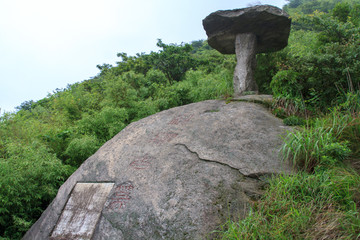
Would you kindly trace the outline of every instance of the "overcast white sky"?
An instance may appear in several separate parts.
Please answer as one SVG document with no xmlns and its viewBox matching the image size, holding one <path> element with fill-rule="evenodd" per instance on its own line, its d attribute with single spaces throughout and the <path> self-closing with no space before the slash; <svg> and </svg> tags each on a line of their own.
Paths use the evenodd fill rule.
<svg viewBox="0 0 360 240">
<path fill-rule="evenodd" d="M 120 52 L 125 52 L 131 55 L 142 52 L 158 51 L 156 44 L 158 38 L 162 39 L 165 44 L 187 42 L 207 38 L 202 26 L 202 19 L 213 11 L 246 7 L 250 5 L 263 4 L 268 4 L 280 7 L 286 4 L 286 0 L 183 0 L 179 1 L 167 0 L 0 0 L 0 102 L 1 114 L 5 111 L 12 111 L 24 101 L 32 100 L 36 101 L 45 97 L 57 88 L 63 88 L 70 84 L 88 79 L 94 76 L 99 72 L 95 65 L 106 63 L 113 64 L 120 59 L 115 56 Z"/>
</svg>

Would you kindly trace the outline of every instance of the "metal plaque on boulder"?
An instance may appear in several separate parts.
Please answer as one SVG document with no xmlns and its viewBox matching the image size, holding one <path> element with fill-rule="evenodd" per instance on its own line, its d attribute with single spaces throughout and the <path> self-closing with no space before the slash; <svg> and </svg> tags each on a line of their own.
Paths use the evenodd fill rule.
<svg viewBox="0 0 360 240">
<path fill-rule="evenodd" d="M 50 238 L 51 240 L 74 239 L 91 239 L 100 216 L 106 200 L 110 192 L 113 187 L 114 183 L 77 183 L 74 188 L 66 205 Z"/>
</svg>

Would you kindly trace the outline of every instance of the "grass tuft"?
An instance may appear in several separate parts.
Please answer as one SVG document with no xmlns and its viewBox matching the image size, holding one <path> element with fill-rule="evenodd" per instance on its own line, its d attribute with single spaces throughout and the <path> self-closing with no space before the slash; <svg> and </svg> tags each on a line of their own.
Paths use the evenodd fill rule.
<svg viewBox="0 0 360 240">
<path fill-rule="evenodd" d="M 281 152 L 284 160 L 289 161 L 299 170 L 293 175 L 283 175 L 275 176 L 269 180 L 269 185 L 261 199 L 253 204 L 249 215 L 244 219 L 237 222 L 228 222 L 222 227 L 221 239 L 330 239 L 360 239 L 360 175 L 360 117 L 359 113 L 360 105 L 359 99 L 360 93 L 347 96 L 352 101 L 334 109 L 325 117 L 306 122 L 306 126 L 289 133 L 285 139 Z"/>
<path fill-rule="evenodd" d="M 322 119 L 317 119 L 313 122 L 311 127 L 305 126 L 299 131 L 291 132 L 288 135 L 284 140 L 284 144 L 281 150 L 283 159 L 289 161 L 300 170 L 304 170 L 312 173 L 318 165 L 334 165 L 348 157 L 351 151 L 348 146 L 349 142 L 344 138 L 341 137 L 343 132 L 347 130 L 353 124 L 353 119 L 351 115 L 343 115 L 339 112 L 333 111 L 330 115 Z"/>
<path fill-rule="evenodd" d="M 360 176 L 353 171 L 342 168 L 334 168 L 330 170 L 321 171 L 311 174 L 304 172 L 300 172 L 292 176 L 283 175 L 271 178 L 269 187 L 261 200 L 253 204 L 252 208 L 247 218 L 236 223 L 229 221 L 223 228 L 222 239 L 355 239 L 360 236 L 360 216 L 357 208 L 356 197 L 359 193 L 358 187 L 360 183 Z"/>
</svg>

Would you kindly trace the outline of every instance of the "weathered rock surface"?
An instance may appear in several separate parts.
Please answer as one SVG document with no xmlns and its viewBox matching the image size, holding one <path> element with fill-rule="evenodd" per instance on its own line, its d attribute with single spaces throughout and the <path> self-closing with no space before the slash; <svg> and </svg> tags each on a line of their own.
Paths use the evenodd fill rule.
<svg viewBox="0 0 360 240">
<path fill-rule="evenodd" d="M 234 90 L 234 95 L 236 96 L 240 95 L 245 92 L 253 92 L 258 93 L 258 88 L 256 82 L 253 78 L 254 72 L 256 68 L 256 49 L 257 43 L 255 34 L 249 33 L 245 34 L 237 34 L 235 43 L 237 63 L 234 72 L 233 84 Z"/>
<path fill-rule="evenodd" d="M 208 36 L 208 42 L 210 46 L 222 53 L 227 54 L 232 54 L 236 53 L 237 60 L 237 64 L 235 68 L 233 81 L 234 95 L 239 96 L 247 92 L 251 92 L 258 93 L 258 88 L 253 76 L 256 66 L 256 59 L 255 57 L 257 53 L 277 51 L 287 46 L 290 29 L 291 21 L 287 13 L 276 7 L 268 5 L 259 5 L 247 8 L 221 11 L 215 12 L 206 17 L 202 22 Z"/>
<path fill-rule="evenodd" d="M 258 5 L 253 7 L 238 9 L 217 11 L 207 16 L 203 21 L 203 25 L 208 37 L 208 42 L 210 46 L 224 54 L 235 54 L 235 39 L 237 34 L 242 33 L 253 33 L 257 38 L 257 46 L 256 53 L 260 53 L 273 51 L 277 51 L 287 46 L 290 29 L 291 21 L 287 13 L 276 7 L 269 5 Z"/>
<path fill-rule="evenodd" d="M 103 146 L 80 167 L 60 188 L 57 196 L 41 217 L 22 239 L 54 239 L 81 239 L 64 230 L 62 238 L 61 223 L 66 229 L 66 223 L 70 221 L 62 218 L 63 209 L 68 209 L 72 221 L 80 221 L 79 225 L 87 225 L 87 239 L 202 239 L 215 237 L 211 232 L 216 229 L 228 219 L 236 219 L 245 215 L 250 200 L 258 197 L 264 184 L 264 178 L 272 173 L 290 172 L 290 167 L 279 160 L 278 151 L 281 144 L 281 136 L 286 130 L 281 121 L 273 116 L 264 107 L 254 103 L 240 102 L 232 102 L 227 104 L 223 101 L 210 100 L 171 109 L 151 116 L 131 124 Z M 83 212 L 87 209 L 92 210 L 92 224 L 97 221 L 96 227 L 88 224 Z M 91 196 L 80 197 L 87 188 L 91 189 Z M 103 202 L 95 204 L 92 196 L 96 196 Z M 99 183 L 100 185 L 86 184 L 79 187 L 79 183 Z M 81 204 L 80 211 L 75 209 Z M 107 183 L 103 187 L 100 183 Z M 81 232 L 80 228 L 74 231 Z"/>
</svg>

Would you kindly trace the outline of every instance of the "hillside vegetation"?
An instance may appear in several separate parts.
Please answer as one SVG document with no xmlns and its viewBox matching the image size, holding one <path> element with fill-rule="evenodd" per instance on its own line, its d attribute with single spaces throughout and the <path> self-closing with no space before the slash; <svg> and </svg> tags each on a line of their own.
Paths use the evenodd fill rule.
<svg viewBox="0 0 360 240">
<path fill-rule="evenodd" d="M 292 30 L 289 41 L 289 46 L 280 52 L 257 55 L 258 67 L 255 75 L 261 93 L 273 94 L 275 99 L 272 110 L 275 115 L 282 118 L 287 125 L 301 125 L 284 140 L 283 153 L 284 160 L 293 162 L 299 173 L 292 176 L 277 176 L 270 180 L 264 197 L 253 204 L 249 217 L 237 223 L 230 222 L 224 226 L 220 234 L 226 239 L 353 239 L 360 237 L 360 193 L 359 188 L 360 178 L 357 172 L 360 166 L 360 117 L 360 0 L 291 0 L 284 8 L 292 17 Z M 30 100 L 21 104 L 15 113 L 6 113 L 0 119 L 0 239 L 19 239 L 37 219 L 55 196 L 58 188 L 78 167 L 102 145 L 130 123 L 160 111 L 177 106 L 208 99 L 231 99 L 233 71 L 236 63 L 235 55 L 223 55 L 212 49 L 202 40 L 179 44 L 167 44 L 158 39 L 159 51 L 129 56 L 125 53 L 118 53 L 119 61 L 114 67 L 108 64 L 98 65 L 99 74 L 93 78 L 56 90 L 43 99 L 36 102 Z"/>
<path fill-rule="evenodd" d="M 291 161 L 298 172 L 291 176 L 274 176 L 268 181 L 268 186 L 262 199 L 253 203 L 248 217 L 237 222 L 228 222 L 220 233 L 223 239 L 359 239 L 360 235 L 360 216 L 359 212 L 360 202 L 360 178 L 359 174 L 360 164 L 360 95 L 359 91 L 360 51 L 359 29 L 360 1 L 312 0 L 292 0 L 283 8 L 291 14 L 293 20 L 289 46 L 281 52 L 275 54 L 275 60 L 278 64 L 271 79 L 270 88 L 278 100 L 273 107 L 273 113 L 283 118 L 286 125 L 300 125 L 283 140 L 282 155 L 284 161 Z"/>
</svg>

